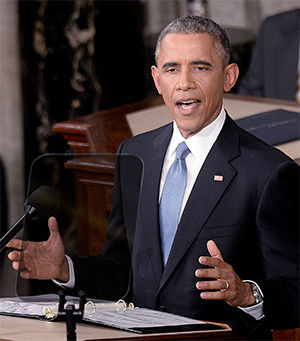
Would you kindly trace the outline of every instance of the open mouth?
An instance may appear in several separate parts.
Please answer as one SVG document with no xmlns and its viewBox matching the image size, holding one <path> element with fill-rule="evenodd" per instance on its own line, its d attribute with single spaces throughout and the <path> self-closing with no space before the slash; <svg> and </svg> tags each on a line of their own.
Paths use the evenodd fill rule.
<svg viewBox="0 0 300 341">
<path fill-rule="evenodd" d="M 178 101 L 176 104 L 176 105 L 183 109 L 189 109 L 195 106 L 199 103 L 200 103 L 200 100 L 192 99 L 194 100 L 190 100 Z"/>
</svg>

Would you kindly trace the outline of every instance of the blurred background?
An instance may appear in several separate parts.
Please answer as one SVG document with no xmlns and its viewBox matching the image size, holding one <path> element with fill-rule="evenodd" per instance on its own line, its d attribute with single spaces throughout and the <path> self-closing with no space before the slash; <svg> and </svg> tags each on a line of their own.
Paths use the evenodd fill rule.
<svg viewBox="0 0 300 341">
<path fill-rule="evenodd" d="M 111 108 L 148 98 L 156 95 L 150 73 L 150 67 L 153 63 L 153 54 L 156 39 L 160 30 L 173 19 L 181 15 L 194 14 L 206 16 L 216 21 L 228 30 L 232 43 L 232 60 L 238 62 L 243 76 L 247 68 L 258 30 L 263 20 L 270 15 L 300 7 L 299 0 L 171 0 L 108 1 L 96 0 L 53 1 L 49 0 L 34 1 L 0 0 L 0 122 L 1 234 L 17 220 L 23 211 L 30 166 L 33 160 L 41 154 L 55 152 L 66 152 L 68 149 L 61 137 L 52 132 L 53 124 L 76 117 L 89 114 L 94 111 Z"/>
</svg>

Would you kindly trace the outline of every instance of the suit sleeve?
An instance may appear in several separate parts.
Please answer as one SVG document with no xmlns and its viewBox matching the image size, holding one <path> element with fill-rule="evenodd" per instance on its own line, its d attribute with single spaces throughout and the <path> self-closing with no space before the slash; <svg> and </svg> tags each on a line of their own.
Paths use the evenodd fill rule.
<svg viewBox="0 0 300 341">
<path fill-rule="evenodd" d="M 299 166 L 291 161 L 287 161 L 280 164 L 272 173 L 264 183 L 258 206 L 257 215 L 257 225 L 261 252 L 262 256 L 265 279 L 257 281 L 264 294 L 264 303 L 263 307 L 267 323 L 271 326 L 287 328 L 292 328 L 299 327 L 299 304 L 300 300 L 299 293 L 299 184 Z"/>
</svg>

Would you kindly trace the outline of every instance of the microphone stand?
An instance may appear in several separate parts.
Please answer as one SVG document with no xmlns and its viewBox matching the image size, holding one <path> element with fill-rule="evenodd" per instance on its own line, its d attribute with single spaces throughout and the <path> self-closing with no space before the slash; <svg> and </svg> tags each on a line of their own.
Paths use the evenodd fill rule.
<svg viewBox="0 0 300 341">
<path fill-rule="evenodd" d="M 28 222 L 31 218 L 31 214 L 35 212 L 35 207 L 29 206 L 26 209 L 25 214 L 8 230 L 4 236 L 0 238 L 0 252 L 5 248 L 7 243 L 12 239 L 21 231 L 24 226 L 24 224 Z"/>
<path fill-rule="evenodd" d="M 59 299 L 58 316 L 67 318 L 66 319 L 66 329 L 67 341 L 76 341 L 77 338 L 76 333 L 76 322 L 82 320 L 84 313 L 84 307 L 86 302 L 86 298 L 84 293 L 85 292 L 81 291 L 78 293 L 80 300 L 79 308 L 77 309 L 76 309 L 74 304 L 68 304 L 65 309 L 64 306 L 66 301 L 65 297 L 65 293 L 61 289 L 58 293 L 59 295 Z"/>
</svg>

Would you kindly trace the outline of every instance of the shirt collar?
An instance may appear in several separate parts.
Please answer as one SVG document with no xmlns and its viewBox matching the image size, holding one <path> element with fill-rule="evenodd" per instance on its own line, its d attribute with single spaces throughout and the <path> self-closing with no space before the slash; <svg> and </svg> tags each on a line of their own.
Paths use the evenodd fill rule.
<svg viewBox="0 0 300 341">
<path fill-rule="evenodd" d="M 186 139 L 182 136 L 175 121 L 173 121 L 173 132 L 167 153 L 166 157 L 169 157 L 176 152 L 176 149 L 179 143 L 185 141 L 188 147 L 193 155 L 198 158 L 204 153 L 208 153 L 212 146 L 216 140 L 224 124 L 226 116 L 225 110 L 223 105 L 220 113 L 215 120 L 208 125 L 196 134 Z"/>
</svg>

